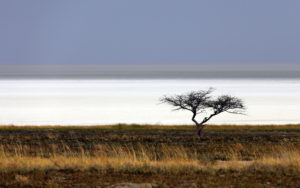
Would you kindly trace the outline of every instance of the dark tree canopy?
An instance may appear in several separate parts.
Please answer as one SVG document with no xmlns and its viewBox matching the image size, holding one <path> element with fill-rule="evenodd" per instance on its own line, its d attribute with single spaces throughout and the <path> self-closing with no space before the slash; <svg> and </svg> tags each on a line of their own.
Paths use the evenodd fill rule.
<svg viewBox="0 0 300 188">
<path fill-rule="evenodd" d="M 228 95 L 221 95 L 216 98 L 211 96 L 213 89 L 207 89 L 209 90 L 192 91 L 186 94 L 170 96 L 165 96 L 161 98 L 161 102 L 166 103 L 170 105 L 175 107 L 174 110 L 186 110 L 191 111 L 193 115 L 191 120 L 196 124 L 197 128 L 197 134 L 200 136 L 205 123 L 215 116 L 223 112 L 226 112 L 234 114 L 243 114 L 245 107 L 242 100 L 236 97 Z M 200 121 L 196 120 L 196 116 L 201 113 L 205 114 L 209 114 Z"/>
</svg>

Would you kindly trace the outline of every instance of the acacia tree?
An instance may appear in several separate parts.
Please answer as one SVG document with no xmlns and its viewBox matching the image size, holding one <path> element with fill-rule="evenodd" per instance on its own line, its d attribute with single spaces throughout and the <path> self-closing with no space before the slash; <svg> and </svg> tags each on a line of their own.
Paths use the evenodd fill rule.
<svg viewBox="0 0 300 188">
<path fill-rule="evenodd" d="M 192 91 L 186 94 L 170 96 L 165 96 L 160 99 L 162 103 L 163 102 L 175 107 L 174 110 L 187 110 L 192 112 L 192 121 L 195 123 L 198 136 L 201 136 L 201 134 L 206 122 L 207 122 L 213 117 L 223 112 L 235 114 L 243 114 L 245 107 L 242 100 L 236 97 L 228 95 L 223 95 L 216 97 L 212 97 L 211 94 L 213 90 L 212 88 L 208 89 L 209 90 Z M 204 116 L 201 121 L 196 120 L 196 115 L 201 114 Z"/>
</svg>

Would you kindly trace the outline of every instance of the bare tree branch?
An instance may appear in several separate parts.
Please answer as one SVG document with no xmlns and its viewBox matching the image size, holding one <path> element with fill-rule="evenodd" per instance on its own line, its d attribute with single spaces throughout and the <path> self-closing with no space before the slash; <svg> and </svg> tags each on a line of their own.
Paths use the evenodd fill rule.
<svg viewBox="0 0 300 188">
<path fill-rule="evenodd" d="M 200 135 L 205 123 L 209 121 L 213 117 L 221 113 L 225 112 L 233 114 L 244 114 L 245 108 L 242 100 L 236 97 L 228 95 L 222 95 L 216 98 L 212 98 L 211 94 L 214 88 L 207 89 L 209 90 L 192 91 L 186 94 L 170 96 L 165 96 L 159 100 L 163 103 L 166 103 L 176 108 L 172 110 L 187 110 L 193 112 L 192 121 L 196 124 L 198 136 Z M 208 116 L 203 118 L 199 123 L 196 119 L 197 114 L 206 113 L 209 111 L 213 112 Z"/>
</svg>

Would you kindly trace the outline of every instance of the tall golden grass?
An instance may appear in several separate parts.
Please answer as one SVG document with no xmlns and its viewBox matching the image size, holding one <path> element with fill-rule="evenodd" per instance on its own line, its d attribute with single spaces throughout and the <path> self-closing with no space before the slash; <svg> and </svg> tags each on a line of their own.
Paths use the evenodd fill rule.
<svg viewBox="0 0 300 188">
<path fill-rule="evenodd" d="M 272 148 L 267 152 L 253 151 L 254 159 L 247 161 L 242 160 L 242 156 L 241 152 L 246 148 L 240 144 L 236 144 L 231 147 L 225 155 L 228 160 L 224 161 L 207 159 L 200 153 L 194 151 L 188 150 L 182 146 L 161 145 L 157 146 L 148 146 L 144 145 L 126 146 L 97 145 L 97 150 L 92 152 L 79 147 L 78 151 L 73 151 L 66 145 L 63 144 L 59 146 L 53 145 L 52 149 L 47 151 L 42 148 L 38 152 L 33 155 L 28 147 L 20 145 L 15 146 L 8 151 L 6 146 L 0 146 L 0 171 L 27 171 L 36 170 L 59 169 L 71 169 L 82 170 L 95 169 L 101 171 L 112 171 L 149 172 L 185 172 L 226 169 L 239 170 L 244 170 L 250 168 L 274 167 L 273 166 L 300 168 L 300 149 L 290 145 L 280 145 Z"/>
</svg>

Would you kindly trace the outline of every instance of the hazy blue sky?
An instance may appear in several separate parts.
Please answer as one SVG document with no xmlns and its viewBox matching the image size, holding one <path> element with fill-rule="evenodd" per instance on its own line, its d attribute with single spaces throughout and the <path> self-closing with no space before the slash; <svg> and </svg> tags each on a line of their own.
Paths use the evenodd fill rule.
<svg viewBox="0 0 300 188">
<path fill-rule="evenodd" d="M 0 0 L 0 64 L 11 63 L 23 64 L 36 63 L 44 64 L 51 63 L 145 63 L 204 63 L 209 62 L 224 63 L 228 62 L 247 63 L 253 62 L 282 63 L 300 63 L 300 0 L 161 0 L 42 0 Z"/>
</svg>

